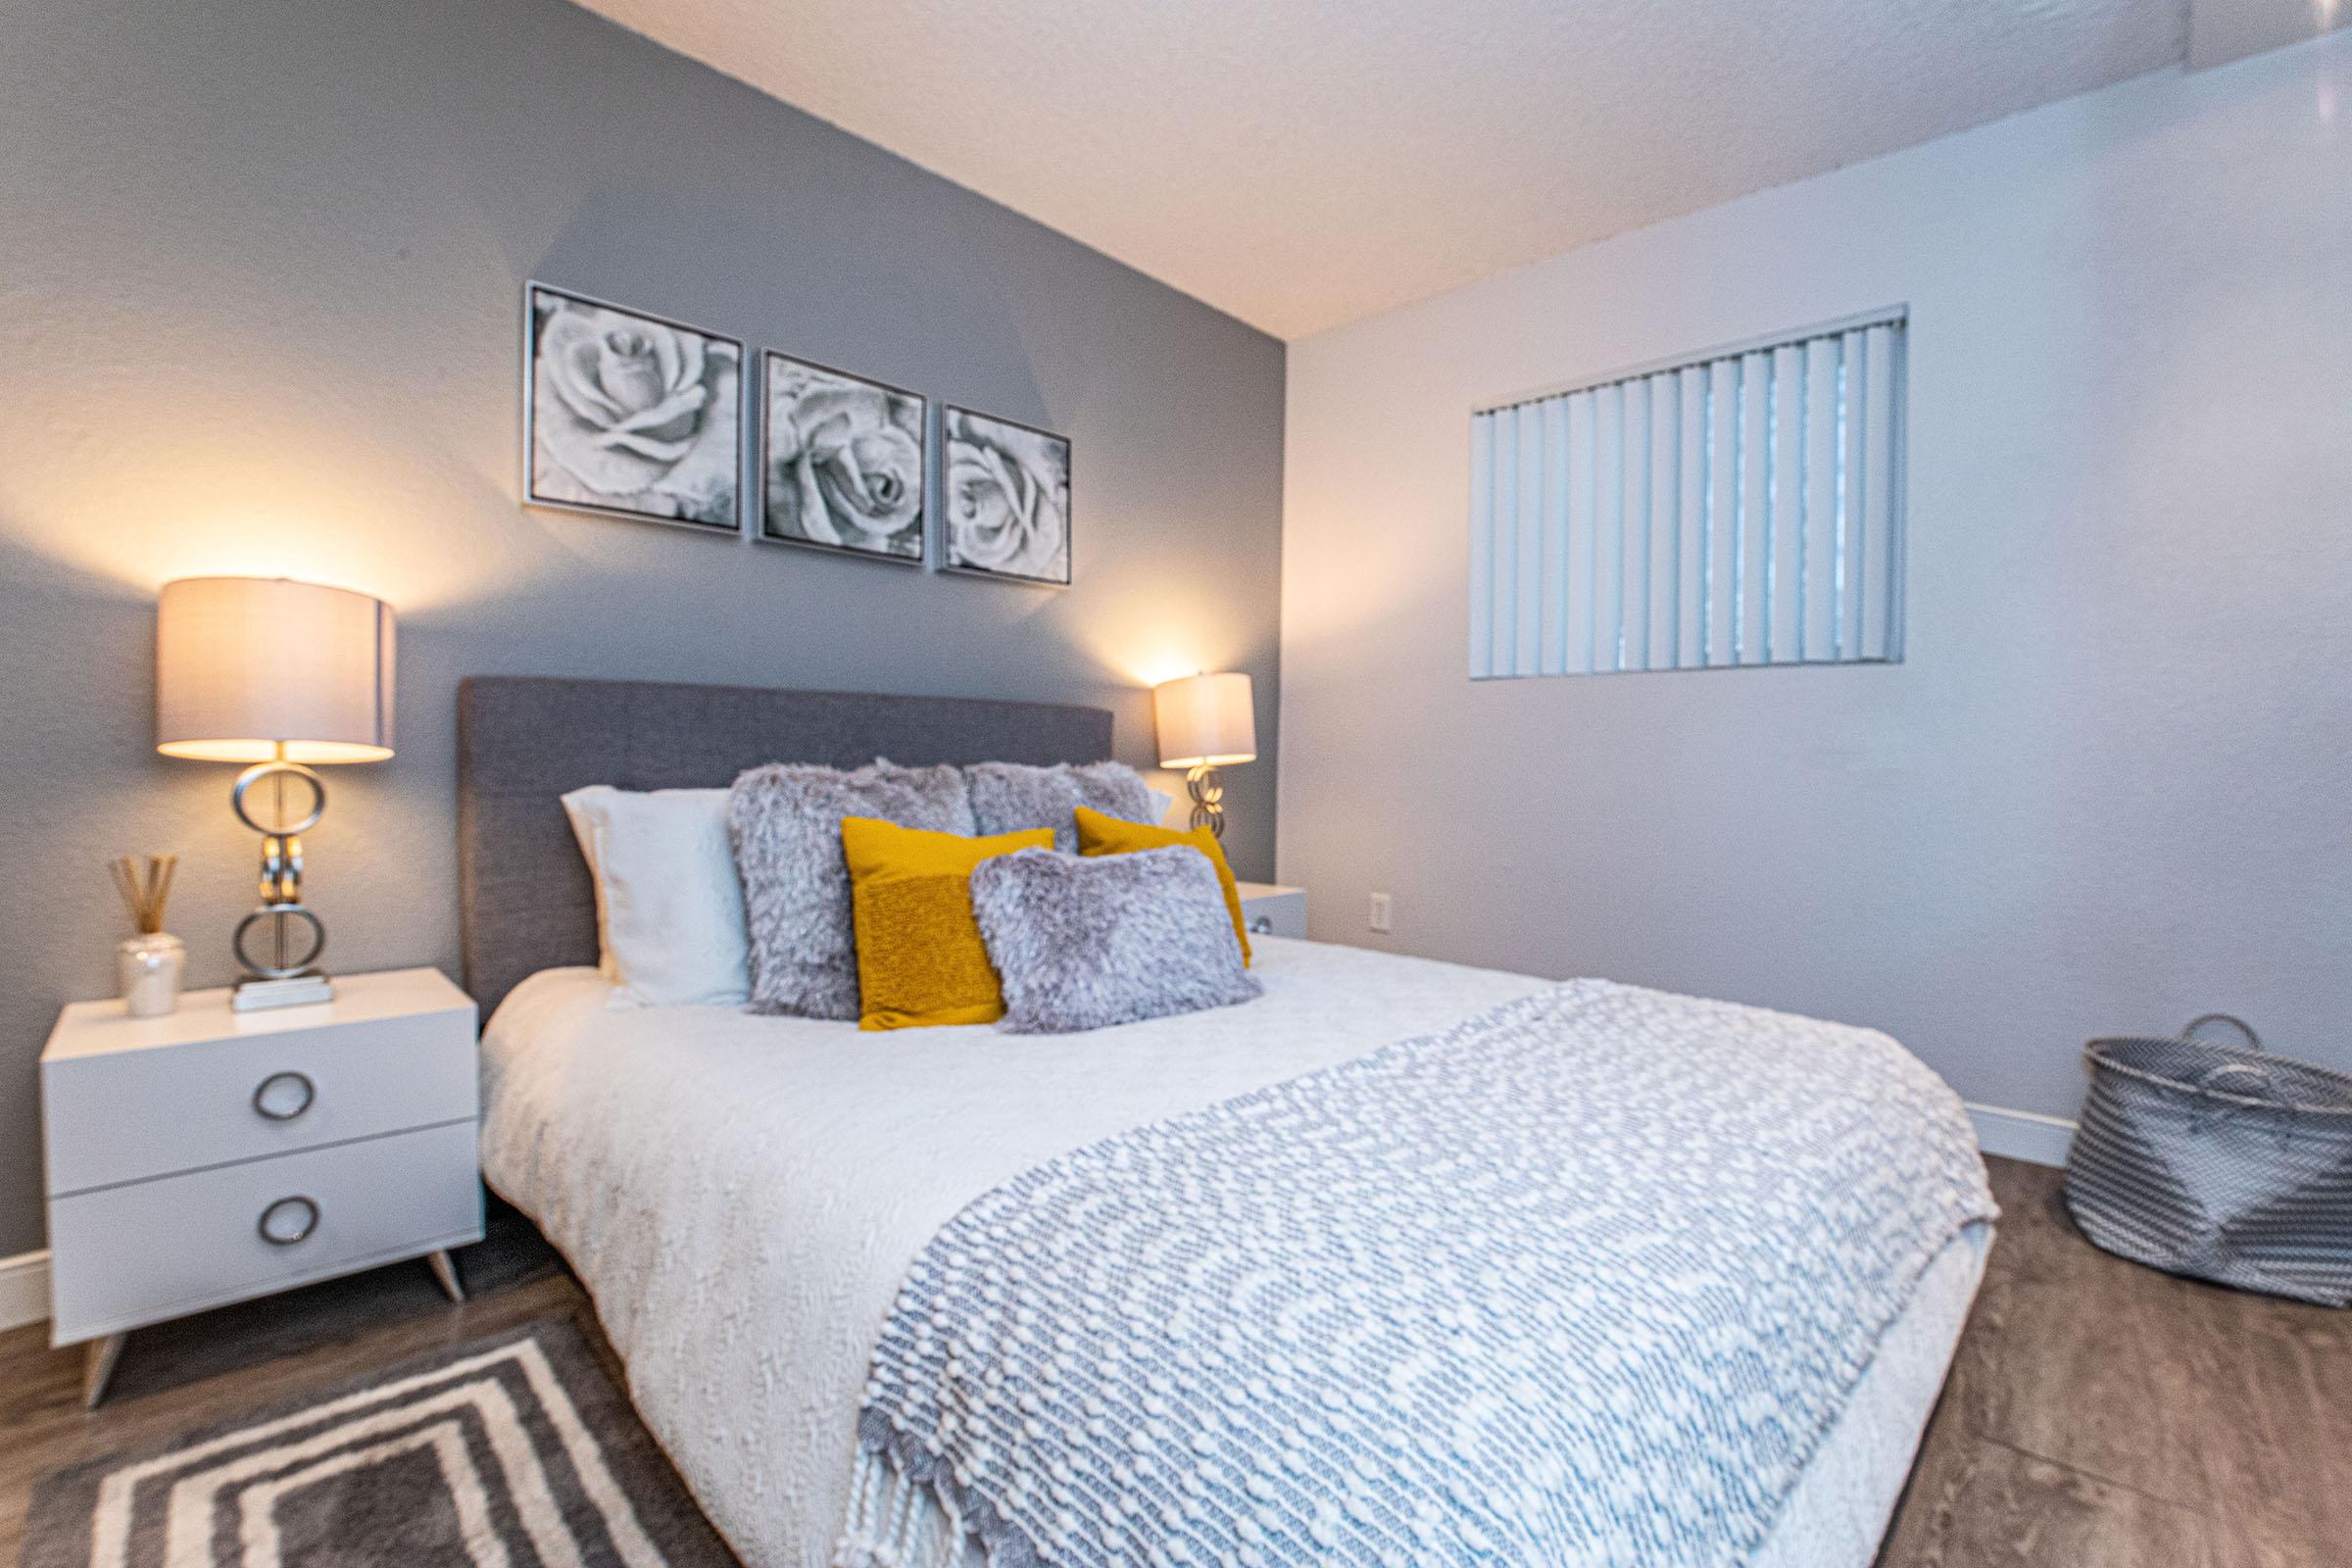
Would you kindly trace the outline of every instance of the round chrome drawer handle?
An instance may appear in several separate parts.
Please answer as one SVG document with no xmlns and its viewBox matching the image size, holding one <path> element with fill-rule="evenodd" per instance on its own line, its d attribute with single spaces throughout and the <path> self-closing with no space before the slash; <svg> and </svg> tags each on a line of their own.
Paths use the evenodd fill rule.
<svg viewBox="0 0 2352 1568">
<path fill-rule="evenodd" d="M 265 1118 L 276 1121 L 290 1121 L 307 1111 L 316 1101 L 316 1085 L 309 1076 L 299 1071 L 289 1070 L 271 1074 L 261 1082 L 253 1096 L 253 1108 Z"/>
<path fill-rule="evenodd" d="M 289 1247 L 307 1240 L 317 1229 L 319 1218 L 319 1207 L 314 1199 L 298 1195 L 277 1200 L 264 1209 L 257 1222 L 257 1231 L 264 1240 L 272 1246 Z"/>
<path fill-rule="evenodd" d="M 1261 915 L 1249 921 L 1249 930 L 1253 934 L 1273 934 L 1273 920 L 1271 916 Z"/>
</svg>

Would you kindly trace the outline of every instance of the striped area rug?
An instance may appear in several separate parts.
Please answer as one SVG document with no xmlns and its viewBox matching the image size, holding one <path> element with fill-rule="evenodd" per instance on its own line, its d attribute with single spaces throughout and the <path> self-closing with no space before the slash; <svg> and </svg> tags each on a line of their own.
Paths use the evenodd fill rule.
<svg viewBox="0 0 2352 1568">
<path fill-rule="evenodd" d="M 59 1472 L 37 1485 L 26 1522 L 24 1568 L 414 1568 L 445 1564 L 491 1568 L 725 1568 L 734 1564 L 573 1324 L 554 1318 L 442 1351 L 303 1399 Z"/>
</svg>

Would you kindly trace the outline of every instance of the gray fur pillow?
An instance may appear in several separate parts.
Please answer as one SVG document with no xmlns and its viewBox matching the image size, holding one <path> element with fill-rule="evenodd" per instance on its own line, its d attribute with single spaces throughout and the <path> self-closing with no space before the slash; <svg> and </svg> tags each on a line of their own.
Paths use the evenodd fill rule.
<svg viewBox="0 0 2352 1568">
<path fill-rule="evenodd" d="M 846 815 L 875 818 L 906 827 L 970 835 L 974 829 L 968 794 L 961 772 L 952 765 L 906 768 L 881 760 L 852 771 L 809 764 L 772 764 L 744 772 L 734 783 L 728 805 L 729 825 L 744 891 L 750 940 L 750 1011 L 822 1018 L 857 1019 L 860 1012 L 849 876 L 839 824 Z"/>
<path fill-rule="evenodd" d="M 1078 849 L 1073 812 L 1080 806 L 1128 821 L 1156 824 L 1165 800 L 1134 768 L 1114 760 L 1091 763 L 1043 766 L 995 762 L 972 764 L 965 771 L 978 832 L 983 836 L 1052 827 L 1057 851 L 1073 855 Z"/>
<path fill-rule="evenodd" d="M 1207 857 L 1190 847 L 1171 847 L 1086 859 L 1032 848 L 982 861 L 970 876 L 974 911 L 1007 1006 L 1000 1029 L 1017 1033 L 1070 1032 L 1241 1003 L 1262 995 L 1260 983 L 1248 973 L 1218 878 Z"/>
</svg>

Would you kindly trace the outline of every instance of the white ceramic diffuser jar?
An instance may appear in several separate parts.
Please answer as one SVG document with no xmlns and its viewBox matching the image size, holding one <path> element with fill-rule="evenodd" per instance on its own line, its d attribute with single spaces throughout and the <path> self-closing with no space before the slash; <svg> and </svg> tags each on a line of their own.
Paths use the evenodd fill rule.
<svg viewBox="0 0 2352 1568">
<path fill-rule="evenodd" d="M 179 939 L 168 933 L 152 932 L 126 939 L 118 946 L 119 976 L 126 1014 L 135 1018 L 164 1016 L 175 1010 L 185 964 L 185 948 Z"/>
</svg>

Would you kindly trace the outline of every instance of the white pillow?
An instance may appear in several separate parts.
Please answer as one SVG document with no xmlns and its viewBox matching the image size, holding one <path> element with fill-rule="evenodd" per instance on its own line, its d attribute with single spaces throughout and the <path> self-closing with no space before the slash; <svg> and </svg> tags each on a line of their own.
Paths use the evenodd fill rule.
<svg viewBox="0 0 2352 1568">
<path fill-rule="evenodd" d="M 561 798 L 595 882 L 600 927 L 600 970 L 617 984 L 608 1005 L 618 1007 L 694 1004 L 741 1005 L 749 1000 L 749 939 L 743 894 L 729 836 L 726 788 L 634 792 L 593 785 Z"/>
<path fill-rule="evenodd" d="M 583 812 L 583 803 L 590 794 L 586 788 L 560 798 L 583 859 L 590 873 L 595 906 L 599 952 L 597 968 L 600 974 L 609 980 L 617 977 L 608 931 L 609 920 L 605 888 L 600 870 L 595 822 Z"/>
</svg>

